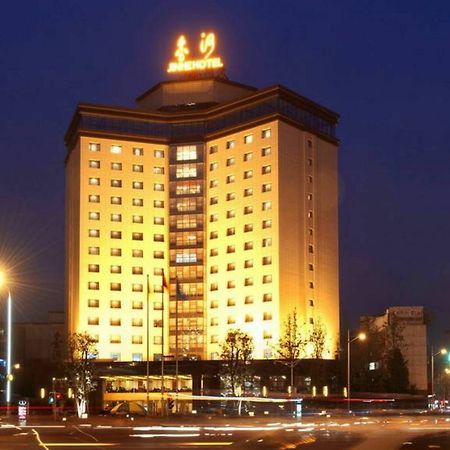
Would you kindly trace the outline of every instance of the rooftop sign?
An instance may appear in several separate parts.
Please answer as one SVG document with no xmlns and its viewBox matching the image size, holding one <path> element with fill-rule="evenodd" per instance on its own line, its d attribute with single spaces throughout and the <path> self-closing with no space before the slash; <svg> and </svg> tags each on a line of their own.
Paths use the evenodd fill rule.
<svg viewBox="0 0 450 450">
<path fill-rule="evenodd" d="M 220 57 L 211 56 L 216 48 L 216 38 L 214 33 L 210 32 L 208 33 L 202 32 L 199 46 L 199 50 L 202 57 L 198 59 L 187 59 L 190 52 L 187 41 L 184 35 L 179 35 L 176 45 L 176 51 L 173 53 L 177 60 L 169 63 L 167 70 L 168 73 L 200 71 L 215 69 L 219 69 L 223 67 L 223 63 Z"/>
</svg>

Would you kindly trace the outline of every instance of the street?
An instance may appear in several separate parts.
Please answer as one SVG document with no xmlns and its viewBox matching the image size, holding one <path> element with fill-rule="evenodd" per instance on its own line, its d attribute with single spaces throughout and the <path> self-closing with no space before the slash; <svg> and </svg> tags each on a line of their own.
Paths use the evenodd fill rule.
<svg viewBox="0 0 450 450">
<path fill-rule="evenodd" d="M 126 449 L 180 449 L 184 448 L 195 449 L 211 448 L 224 449 L 277 449 L 282 450 L 299 448 L 337 450 L 353 449 L 358 450 L 375 449 L 379 450 L 402 449 L 416 450 L 433 448 L 450 449 L 450 418 L 440 416 L 412 415 L 408 416 L 358 417 L 337 417 L 317 416 L 299 420 L 241 419 L 211 418 L 165 419 L 159 424 L 156 418 L 147 419 L 141 418 L 133 420 L 124 418 L 95 417 L 82 421 L 71 419 L 67 422 L 55 421 L 49 418 L 34 417 L 26 426 L 19 426 L 11 419 L 3 419 L 0 423 L 0 449 L 61 449 L 86 448 L 101 449 L 105 448 Z"/>
</svg>

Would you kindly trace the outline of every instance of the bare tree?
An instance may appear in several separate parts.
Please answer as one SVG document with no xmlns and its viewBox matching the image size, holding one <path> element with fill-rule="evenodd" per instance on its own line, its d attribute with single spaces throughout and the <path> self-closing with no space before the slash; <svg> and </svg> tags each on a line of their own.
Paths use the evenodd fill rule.
<svg viewBox="0 0 450 450">
<path fill-rule="evenodd" d="M 290 383 L 292 389 L 294 385 L 294 367 L 297 365 L 304 354 L 306 344 L 306 340 L 302 334 L 301 326 L 298 322 L 296 309 L 294 309 L 292 313 L 290 313 L 284 323 L 283 333 L 280 338 L 276 350 L 279 360 L 283 364 L 284 364 L 290 368 Z"/>
<path fill-rule="evenodd" d="M 326 336 L 326 331 L 321 321 L 319 320 L 314 324 L 309 336 L 308 340 L 312 346 L 312 354 L 313 358 L 318 359 L 322 358 L 324 353 Z"/>
<path fill-rule="evenodd" d="M 94 380 L 94 367 L 93 360 L 97 356 L 96 343 L 95 339 L 87 333 L 72 333 L 68 339 L 68 358 L 66 364 L 66 368 L 69 384 L 73 390 L 76 402 L 78 417 L 83 417 L 88 411 L 88 397 L 90 392 L 96 389 L 96 383 Z"/>
<path fill-rule="evenodd" d="M 238 329 L 229 330 L 224 341 L 221 345 L 221 358 L 224 362 L 222 372 L 223 381 L 231 390 L 232 395 L 236 396 L 238 389 L 242 392 L 245 391 L 245 382 L 249 376 L 249 365 L 252 359 L 252 354 L 254 349 L 253 340 L 248 334 Z"/>
</svg>

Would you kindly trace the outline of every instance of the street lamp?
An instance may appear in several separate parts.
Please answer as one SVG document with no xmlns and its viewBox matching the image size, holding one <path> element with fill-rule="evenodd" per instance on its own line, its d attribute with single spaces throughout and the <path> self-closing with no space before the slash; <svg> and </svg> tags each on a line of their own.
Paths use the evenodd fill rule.
<svg viewBox="0 0 450 450">
<path fill-rule="evenodd" d="M 361 332 L 355 337 L 352 340 L 350 336 L 350 331 L 348 328 L 347 333 L 347 395 L 348 411 L 350 414 L 351 404 L 351 389 L 350 385 L 351 371 L 351 363 L 350 344 L 355 341 L 357 340 L 364 341 L 367 337 L 365 333 Z"/>
<path fill-rule="evenodd" d="M 11 367 L 12 340 L 11 326 L 12 320 L 12 304 L 11 293 L 8 287 L 7 290 L 8 294 L 7 303 L 7 340 L 6 363 L 6 411 L 7 417 L 9 414 L 11 398 L 11 384 L 12 380 Z M 4 272 L 0 272 L 0 287 L 6 285 L 6 278 Z"/>
<path fill-rule="evenodd" d="M 446 348 L 441 348 L 438 352 L 434 353 L 433 347 L 431 347 L 431 398 L 433 403 L 434 401 L 434 394 L 435 396 L 434 389 L 434 360 L 436 356 L 441 355 L 446 355 L 448 352 Z"/>
</svg>

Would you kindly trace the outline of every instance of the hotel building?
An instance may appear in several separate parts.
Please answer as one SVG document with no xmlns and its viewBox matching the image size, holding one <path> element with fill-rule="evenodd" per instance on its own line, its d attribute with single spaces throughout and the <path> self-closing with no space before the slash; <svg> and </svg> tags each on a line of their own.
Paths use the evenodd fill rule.
<svg viewBox="0 0 450 450">
<path fill-rule="evenodd" d="M 164 355 L 174 355 L 178 336 L 178 356 L 192 359 L 219 359 L 221 342 L 229 329 L 241 329 L 254 337 L 254 359 L 272 358 L 287 315 L 296 310 L 306 334 L 319 322 L 326 331 L 325 359 L 335 358 L 339 328 L 337 142 L 335 131 L 338 114 L 280 85 L 259 89 L 231 81 L 221 76 L 192 77 L 161 82 L 137 98 L 136 108 L 84 104 L 78 105 L 66 135 L 66 230 L 67 316 L 68 332 L 87 332 L 96 338 L 99 358 L 123 361 L 146 361 L 148 329 L 150 361 L 160 359 L 164 342 Z M 167 278 L 168 290 L 162 287 L 162 273 Z"/>
</svg>

